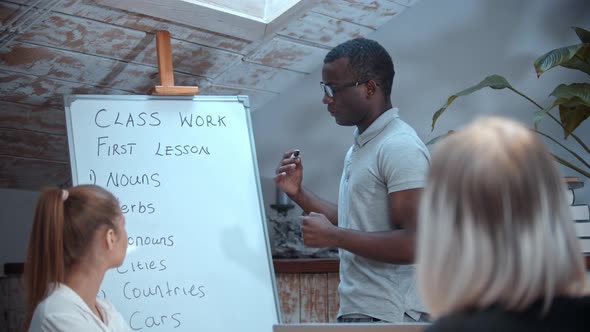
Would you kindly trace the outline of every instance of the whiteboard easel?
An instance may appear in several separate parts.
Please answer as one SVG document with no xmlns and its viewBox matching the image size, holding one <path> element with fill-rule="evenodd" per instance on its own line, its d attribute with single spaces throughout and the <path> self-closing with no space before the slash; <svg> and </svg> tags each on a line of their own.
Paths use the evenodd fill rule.
<svg viewBox="0 0 590 332">
<path fill-rule="evenodd" d="M 72 95 L 65 98 L 69 147 L 73 184 L 95 183 L 114 193 L 118 198 L 125 216 L 129 240 L 127 256 L 122 266 L 107 273 L 99 295 L 106 296 L 129 322 L 132 328 L 147 331 L 270 331 L 280 320 L 277 293 L 268 239 L 247 96 L 203 96 L 181 97 Z"/>
</svg>

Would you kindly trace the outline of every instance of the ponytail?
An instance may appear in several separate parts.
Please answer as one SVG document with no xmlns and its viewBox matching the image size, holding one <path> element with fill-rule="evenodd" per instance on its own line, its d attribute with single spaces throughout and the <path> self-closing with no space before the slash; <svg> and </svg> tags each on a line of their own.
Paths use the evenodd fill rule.
<svg viewBox="0 0 590 332">
<path fill-rule="evenodd" d="M 37 203 L 32 229 L 30 235 L 24 274 L 26 297 L 26 312 L 25 321 L 27 330 L 36 306 L 47 294 L 51 287 L 64 281 L 65 272 L 64 261 L 63 229 L 64 221 L 64 203 L 62 190 L 55 188 L 44 190 Z"/>
</svg>

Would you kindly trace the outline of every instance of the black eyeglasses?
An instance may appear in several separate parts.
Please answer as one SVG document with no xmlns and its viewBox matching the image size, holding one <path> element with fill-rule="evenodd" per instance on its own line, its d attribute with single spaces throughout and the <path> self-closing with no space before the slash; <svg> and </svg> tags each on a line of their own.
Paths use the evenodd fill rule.
<svg viewBox="0 0 590 332">
<path fill-rule="evenodd" d="M 368 83 L 370 80 L 366 80 L 364 81 L 358 81 L 350 83 L 342 84 L 337 86 L 333 86 L 324 82 L 320 82 L 320 85 L 324 93 L 330 98 L 334 98 L 335 92 L 344 88 L 351 87 L 355 87 L 364 84 Z"/>
</svg>

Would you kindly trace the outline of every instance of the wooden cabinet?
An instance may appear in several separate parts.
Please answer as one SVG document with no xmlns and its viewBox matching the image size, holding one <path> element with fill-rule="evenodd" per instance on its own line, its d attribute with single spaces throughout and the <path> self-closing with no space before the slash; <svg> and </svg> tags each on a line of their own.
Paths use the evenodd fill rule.
<svg viewBox="0 0 590 332">
<path fill-rule="evenodd" d="M 336 259 L 276 259 L 273 260 L 283 323 L 335 322 L 339 306 L 338 288 L 339 280 L 338 268 L 340 262 Z"/>
</svg>

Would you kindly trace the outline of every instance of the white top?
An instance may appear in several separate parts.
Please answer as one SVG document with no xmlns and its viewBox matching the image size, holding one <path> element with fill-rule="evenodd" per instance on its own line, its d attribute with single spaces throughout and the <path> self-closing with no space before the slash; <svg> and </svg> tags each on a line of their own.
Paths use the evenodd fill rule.
<svg viewBox="0 0 590 332">
<path fill-rule="evenodd" d="M 130 330 L 127 323 L 111 303 L 105 300 L 97 298 L 97 307 L 105 321 L 104 322 L 92 312 L 88 306 L 79 295 L 66 285 L 60 284 L 48 297 L 38 304 L 33 315 L 29 329 L 29 332 L 54 332 L 77 331 L 93 332 L 97 331 L 104 332 L 129 332 Z"/>
</svg>

